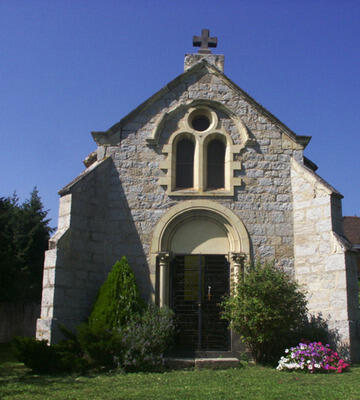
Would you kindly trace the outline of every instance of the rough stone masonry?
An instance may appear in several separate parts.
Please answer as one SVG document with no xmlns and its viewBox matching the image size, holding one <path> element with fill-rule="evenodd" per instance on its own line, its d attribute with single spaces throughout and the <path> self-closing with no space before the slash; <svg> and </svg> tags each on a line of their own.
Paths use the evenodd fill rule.
<svg viewBox="0 0 360 400">
<path fill-rule="evenodd" d="M 330 328 L 338 330 L 343 344 L 348 346 L 354 360 L 359 353 L 359 314 L 355 258 L 343 234 L 342 226 L 341 195 L 316 174 L 316 166 L 304 156 L 304 150 L 311 138 L 296 134 L 224 75 L 224 56 L 209 52 L 185 55 L 184 72 L 105 132 L 91 132 L 98 148 L 85 160 L 86 170 L 60 191 L 60 201 L 58 230 L 52 238 L 45 259 L 41 316 L 37 324 L 37 336 L 53 342 L 59 339 L 58 323 L 73 328 L 88 316 L 98 290 L 115 261 L 125 255 L 134 270 L 140 290 L 144 298 L 162 305 L 171 305 L 172 282 L 171 277 L 172 260 L 176 254 L 223 254 L 230 264 L 230 279 L 237 279 L 245 263 L 255 259 L 274 260 L 304 286 L 308 293 L 309 311 L 313 314 L 321 313 L 329 322 Z M 224 186 L 214 188 L 208 187 L 209 146 L 213 141 L 224 150 L 223 173 Z M 193 143 L 191 187 L 179 188 L 177 180 L 180 166 L 180 143 L 187 140 Z M 207 121 L 205 130 L 197 129 L 195 122 L 197 118 Z M 232 340 L 230 350 L 236 350 L 236 342 Z"/>
</svg>

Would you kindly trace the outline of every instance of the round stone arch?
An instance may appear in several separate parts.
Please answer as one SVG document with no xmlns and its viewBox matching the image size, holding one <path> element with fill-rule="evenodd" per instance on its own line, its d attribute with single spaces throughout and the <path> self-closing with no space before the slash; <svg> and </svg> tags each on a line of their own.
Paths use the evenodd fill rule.
<svg viewBox="0 0 360 400">
<path fill-rule="evenodd" d="M 230 269 L 234 279 L 236 280 L 245 260 L 249 260 L 250 254 L 250 243 L 247 231 L 243 223 L 231 210 L 216 202 L 200 199 L 181 202 L 170 209 L 159 221 L 154 231 L 151 246 L 151 261 L 154 270 L 159 271 L 156 279 L 160 306 L 169 305 L 169 271 L 170 261 L 172 253 L 185 254 L 223 254 L 227 256 L 230 263 Z M 158 260 L 158 269 L 155 268 Z"/>
</svg>

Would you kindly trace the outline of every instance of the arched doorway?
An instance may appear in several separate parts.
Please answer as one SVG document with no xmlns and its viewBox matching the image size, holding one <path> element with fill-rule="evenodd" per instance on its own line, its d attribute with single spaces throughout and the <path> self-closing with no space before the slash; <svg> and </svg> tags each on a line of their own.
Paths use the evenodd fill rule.
<svg viewBox="0 0 360 400">
<path fill-rule="evenodd" d="M 169 210 L 159 222 L 154 232 L 152 244 L 152 254 L 157 262 L 158 283 L 157 288 L 159 304 L 170 306 L 175 312 L 180 332 L 179 339 L 177 346 L 185 350 L 195 350 L 226 351 L 231 349 L 231 342 L 226 322 L 221 319 L 219 304 L 223 296 L 229 292 L 231 284 L 238 276 L 243 265 L 245 259 L 249 257 L 249 241 L 247 232 L 242 222 L 232 211 L 215 202 L 207 200 L 193 200 L 180 203 Z"/>
</svg>

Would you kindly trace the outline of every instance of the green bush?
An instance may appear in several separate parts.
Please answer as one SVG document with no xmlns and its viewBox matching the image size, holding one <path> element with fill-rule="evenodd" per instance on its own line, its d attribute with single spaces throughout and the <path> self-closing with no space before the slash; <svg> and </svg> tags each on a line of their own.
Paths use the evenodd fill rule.
<svg viewBox="0 0 360 400">
<path fill-rule="evenodd" d="M 114 264 L 106 280 L 100 289 L 88 321 L 89 326 L 92 332 L 101 332 L 125 325 L 133 316 L 140 313 L 144 306 L 144 304 L 140 297 L 136 282 L 135 277 L 127 261 L 126 257 L 122 257 L 122 259 Z"/>
<path fill-rule="evenodd" d="M 90 366 L 88 362 L 85 357 L 85 354 L 78 337 L 76 334 L 69 330 L 65 326 L 61 325 L 58 327 L 63 334 L 66 339 L 52 346 L 55 350 L 58 356 L 59 367 L 61 371 L 82 372 L 86 371 Z"/>
<path fill-rule="evenodd" d="M 46 373 L 69 372 L 78 371 L 82 372 L 88 368 L 88 363 L 75 349 L 71 341 L 65 341 L 55 345 L 49 346 L 46 340 L 36 340 L 35 338 L 25 337 L 16 337 L 13 341 L 13 345 L 14 353 L 17 359 L 22 362 L 36 373 Z"/>
<path fill-rule="evenodd" d="M 118 355 L 123 353 L 122 338 L 121 332 L 116 329 L 107 330 L 103 329 L 97 329 L 95 332 L 89 325 L 84 323 L 78 327 L 78 339 L 84 353 L 94 367 L 116 368 L 119 367 Z"/>
<path fill-rule="evenodd" d="M 121 331 L 123 347 L 123 352 L 118 356 L 123 368 L 127 370 L 150 370 L 155 368 L 161 367 L 163 354 L 173 341 L 175 330 L 174 315 L 172 311 L 166 308 L 159 308 L 153 305 L 149 305 L 142 315 L 136 317 L 125 327 Z"/>
<path fill-rule="evenodd" d="M 174 331 L 174 327 L 171 310 L 158 309 L 154 306 L 145 307 L 145 303 L 140 298 L 134 275 L 125 257 L 116 262 L 100 290 L 87 324 L 82 324 L 78 329 L 78 340 L 82 349 L 94 365 L 109 368 L 120 367 L 129 370 L 149 369 L 160 364 L 163 352 L 169 344 Z"/>
<path fill-rule="evenodd" d="M 144 302 L 140 297 L 135 278 L 125 256 L 122 259 L 114 264 L 106 280 L 101 287 L 99 291 L 91 313 L 87 322 L 78 327 L 78 340 L 83 351 L 91 360 L 94 365 L 110 368 L 116 368 L 119 364 L 118 355 L 123 353 L 122 340 L 120 330 L 129 323 L 131 319 L 141 314 L 144 307 Z"/>
<path fill-rule="evenodd" d="M 17 338 L 14 345 L 19 359 L 35 372 L 48 373 L 67 371 L 75 371 L 82 372 L 90 367 L 99 368 L 123 368 L 127 370 L 149 370 L 161 365 L 163 353 L 169 345 L 175 331 L 172 312 L 167 309 L 161 309 L 151 305 L 146 307 L 139 295 L 134 276 L 124 256 L 121 261 L 116 262 L 101 288 L 88 321 L 79 326 L 76 335 L 63 326 L 59 327 L 66 339 L 58 344 L 48 346 L 46 341 L 40 341 L 30 338 Z"/>
<path fill-rule="evenodd" d="M 31 369 L 35 372 L 40 373 L 49 373 L 58 371 L 58 358 L 56 353 L 54 349 L 48 345 L 46 340 L 42 340 L 40 341 L 33 338 L 27 337 L 15 337 L 12 343 L 13 345 L 14 353 L 17 359 L 25 364 L 25 366 Z"/>
<path fill-rule="evenodd" d="M 78 339 L 84 352 L 87 354 L 94 366 L 109 368 L 122 368 L 129 371 L 150 370 L 162 366 L 162 355 L 171 343 L 174 335 L 175 328 L 172 311 L 168 309 L 160 309 L 153 305 L 149 305 L 141 314 L 137 314 L 125 325 L 121 327 L 108 330 L 97 330 L 95 332 L 86 324 L 81 325 L 78 329 Z"/>
<path fill-rule="evenodd" d="M 279 351 L 283 351 L 285 345 L 298 327 L 303 325 L 307 318 L 307 306 L 305 294 L 300 289 L 297 283 L 290 278 L 286 273 L 276 268 L 273 263 L 250 265 L 244 280 L 239 280 L 231 295 L 223 301 L 223 318 L 228 320 L 232 329 L 239 334 L 241 339 L 250 351 L 255 362 L 271 362 L 277 359 Z"/>
</svg>

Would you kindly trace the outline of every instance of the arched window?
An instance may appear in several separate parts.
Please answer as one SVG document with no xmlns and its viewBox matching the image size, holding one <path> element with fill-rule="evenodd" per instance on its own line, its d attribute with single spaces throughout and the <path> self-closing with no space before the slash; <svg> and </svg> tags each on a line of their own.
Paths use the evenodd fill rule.
<svg viewBox="0 0 360 400">
<path fill-rule="evenodd" d="M 207 149 L 207 189 L 213 189 L 224 188 L 225 172 L 225 163 L 224 165 L 225 157 L 225 145 L 222 141 L 218 139 L 214 139 L 208 144 Z"/>
<path fill-rule="evenodd" d="M 177 143 L 176 152 L 176 188 L 192 188 L 194 184 L 194 142 L 187 138 L 183 138 Z"/>
</svg>

